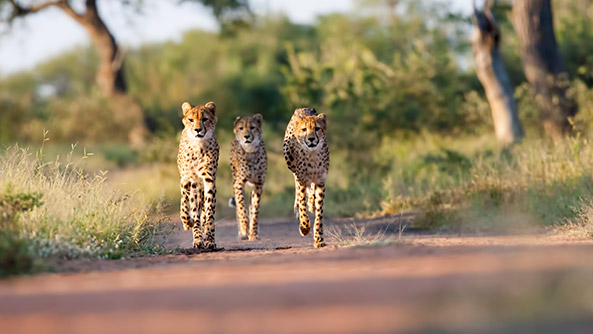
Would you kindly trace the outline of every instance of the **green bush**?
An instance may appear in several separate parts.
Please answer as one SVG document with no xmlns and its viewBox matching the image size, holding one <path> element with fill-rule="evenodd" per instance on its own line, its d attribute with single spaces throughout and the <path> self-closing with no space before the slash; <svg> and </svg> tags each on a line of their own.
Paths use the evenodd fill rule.
<svg viewBox="0 0 593 334">
<path fill-rule="evenodd" d="M 17 225 L 17 221 L 20 213 L 32 210 L 42 205 L 42 197 L 40 193 L 27 193 L 15 191 L 9 183 L 0 194 L 0 277 L 9 276 L 14 274 L 25 273 L 33 271 L 37 265 L 34 248 L 34 244 L 30 239 L 22 237 Z"/>
</svg>

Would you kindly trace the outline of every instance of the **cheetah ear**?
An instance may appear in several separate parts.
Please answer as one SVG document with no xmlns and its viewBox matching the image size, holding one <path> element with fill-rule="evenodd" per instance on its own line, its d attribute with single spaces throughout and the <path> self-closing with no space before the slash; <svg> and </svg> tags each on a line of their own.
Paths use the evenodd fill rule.
<svg viewBox="0 0 593 334">
<path fill-rule="evenodd" d="M 233 126 L 236 126 L 239 121 L 240 121 L 241 117 L 239 116 L 237 116 L 233 124 Z"/>
<path fill-rule="evenodd" d="M 258 113 L 254 115 L 253 118 L 259 125 L 261 127 L 263 119 L 263 116 L 260 114 Z"/>
<path fill-rule="evenodd" d="M 186 115 L 189 110 L 191 110 L 192 106 L 188 102 L 184 102 L 181 107 L 182 107 L 183 112 L 184 116 Z"/>
<path fill-rule="evenodd" d="M 210 110 L 214 113 L 216 113 L 216 106 L 214 102 L 211 101 L 207 103 L 206 102 L 205 107 Z"/>
<path fill-rule="evenodd" d="M 327 118 L 326 114 L 322 113 L 316 116 L 316 117 L 324 127 L 326 126 Z"/>
</svg>

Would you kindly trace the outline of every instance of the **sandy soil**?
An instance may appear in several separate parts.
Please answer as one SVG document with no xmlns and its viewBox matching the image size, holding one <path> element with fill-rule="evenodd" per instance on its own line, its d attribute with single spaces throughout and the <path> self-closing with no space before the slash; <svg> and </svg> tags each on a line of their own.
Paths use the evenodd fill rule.
<svg viewBox="0 0 593 334">
<path fill-rule="evenodd" d="M 312 237 L 301 238 L 295 221 L 290 219 L 265 220 L 261 226 L 261 240 L 256 242 L 237 241 L 234 221 L 217 222 L 217 240 L 223 251 L 110 261 L 71 261 L 59 264 L 57 273 L 0 281 L 0 328 L 2 333 L 42 332 L 47 333 L 186 333 L 394 333 L 593 333 L 593 242 L 542 233 L 505 236 L 432 235 L 408 232 L 398 237 L 399 216 L 357 222 L 366 226 L 366 240 L 378 234 L 383 236 L 365 247 L 338 247 L 338 240 L 328 237 L 330 246 L 322 250 L 312 249 Z M 178 231 L 168 239 L 168 245 L 186 247 L 191 244 L 191 232 Z M 342 229 L 353 224 L 348 219 L 328 222 L 328 230 Z M 345 242 L 358 243 L 344 236 Z"/>
</svg>

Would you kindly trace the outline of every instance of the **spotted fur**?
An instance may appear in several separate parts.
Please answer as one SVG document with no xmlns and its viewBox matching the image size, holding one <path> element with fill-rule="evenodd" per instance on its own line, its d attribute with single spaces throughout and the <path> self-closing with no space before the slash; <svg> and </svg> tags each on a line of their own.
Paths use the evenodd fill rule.
<svg viewBox="0 0 593 334">
<path fill-rule="evenodd" d="M 285 133 L 283 149 L 288 168 L 293 172 L 295 179 L 295 198 L 294 209 L 300 224 L 299 229 L 302 236 L 307 235 L 310 231 L 310 223 L 307 211 L 307 201 L 311 212 L 315 211 L 314 236 L 314 247 L 325 247 L 323 236 L 323 205 L 325 194 L 325 186 L 329 165 L 329 149 L 326 138 L 326 114 L 317 114 L 316 109 L 306 108 L 296 109 L 288 125 Z"/>
<path fill-rule="evenodd" d="M 184 129 L 181 136 L 177 161 L 180 174 L 181 197 L 180 216 L 185 230 L 193 229 L 193 247 L 199 249 L 216 249 L 214 220 L 216 203 L 216 189 L 215 184 L 219 155 L 219 146 L 214 132 L 217 120 L 216 115 L 216 106 L 212 101 L 203 106 L 192 106 L 187 102 L 182 104 Z"/>
<path fill-rule="evenodd" d="M 232 143 L 231 148 L 231 157 L 230 157 L 233 180 L 234 196 L 236 207 L 236 216 L 239 226 L 239 237 L 242 241 L 246 239 L 253 240 L 258 240 L 258 224 L 259 208 L 265 179 L 267 171 L 267 156 L 265 146 L 262 137 L 262 117 L 259 113 L 251 117 L 238 117 L 234 123 L 234 130 L 235 138 Z M 244 202 L 244 190 L 246 184 L 252 185 L 251 202 L 248 216 L 246 206 Z"/>
</svg>

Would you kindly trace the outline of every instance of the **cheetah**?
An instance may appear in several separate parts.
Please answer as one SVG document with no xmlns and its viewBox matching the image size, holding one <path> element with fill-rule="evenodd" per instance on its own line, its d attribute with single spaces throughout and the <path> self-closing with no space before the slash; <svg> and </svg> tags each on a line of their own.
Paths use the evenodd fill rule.
<svg viewBox="0 0 593 334">
<path fill-rule="evenodd" d="M 296 109 L 286 129 L 283 147 L 284 155 L 288 168 L 293 172 L 295 179 L 295 200 L 294 207 L 295 213 L 298 217 L 300 225 L 299 229 L 302 236 L 306 236 L 310 231 L 310 223 L 308 215 L 306 202 L 308 202 L 308 208 L 310 212 L 315 211 L 314 236 L 314 248 L 325 247 L 323 236 L 323 203 L 325 195 L 325 185 L 329 167 L 329 149 L 326 137 L 326 114 L 317 114 L 316 109 L 308 108 Z"/>
<path fill-rule="evenodd" d="M 236 206 L 236 217 L 239 224 L 239 239 L 253 241 L 258 239 L 258 223 L 259 207 L 266 175 L 267 171 L 267 155 L 262 135 L 262 115 L 257 114 L 251 117 L 237 117 L 234 123 L 234 130 L 235 138 L 232 142 L 230 160 L 233 179 L 234 196 L 230 202 Z M 253 186 L 249 216 L 247 218 L 247 210 L 244 201 L 244 189 L 246 184 Z"/>
<path fill-rule="evenodd" d="M 184 129 L 181 135 L 177 162 L 180 175 L 181 198 L 180 217 L 185 230 L 193 229 L 193 247 L 197 249 L 215 249 L 215 230 L 214 221 L 216 201 L 216 191 L 215 182 L 219 156 L 219 146 L 214 132 L 217 120 L 216 115 L 216 106 L 213 102 L 209 102 L 203 106 L 191 106 L 188 102 L 182 103 Z"/>
</svg>

